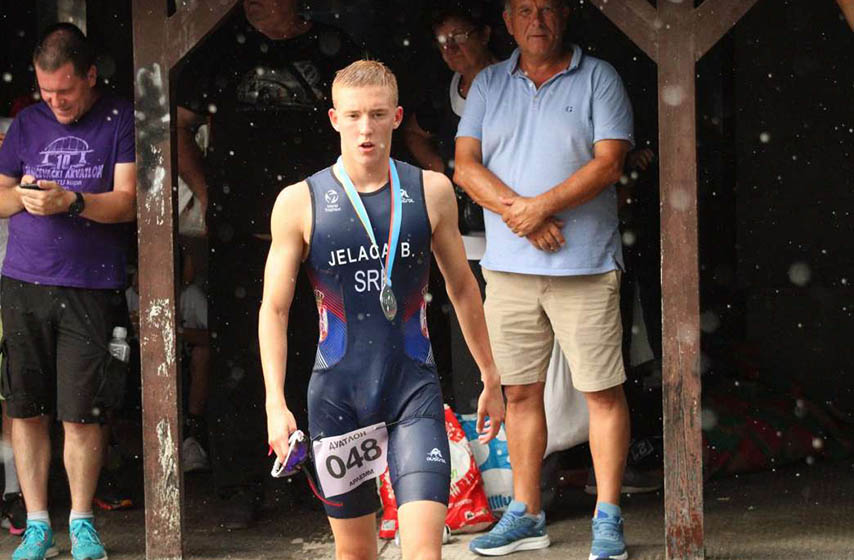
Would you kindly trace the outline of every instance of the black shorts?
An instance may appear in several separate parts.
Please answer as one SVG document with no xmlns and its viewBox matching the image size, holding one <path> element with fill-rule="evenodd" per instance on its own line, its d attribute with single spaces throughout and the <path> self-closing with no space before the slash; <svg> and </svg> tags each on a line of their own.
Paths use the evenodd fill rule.
<svg viewBox="0 0 854 560">
<path fill-rule="evenodd" d="M 121 405 L 129 365 L 110 356 L 108 348 L 114 326 L 128 326 L 128 313 L 124 294 L 119 290 L 102 290 L 36 285 L 3 276 L 0 280 L 0 298 L 2 302 L 3 339 L 0 348 L 3 354 L 0 372 L 0 392 L 5 397 L 9 416 L 15 418 L 26 418 L 55 413 L 59 421 L 82 423 L 103 422 L 105 411 Z"/>
</svg>

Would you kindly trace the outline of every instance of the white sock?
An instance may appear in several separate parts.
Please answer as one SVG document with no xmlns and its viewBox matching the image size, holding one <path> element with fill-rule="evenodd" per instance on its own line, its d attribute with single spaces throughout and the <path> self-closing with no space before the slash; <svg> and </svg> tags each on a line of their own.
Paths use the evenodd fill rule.
<svg viewBox="0 0 854 560">
<path fill-rule="evenodd" d="M 43 510 L 39 511 L 27 512 L 27 521 L 38 521 L 46 523 L 50 527 L 51 523 L 48 511 Z"/>
<path fill-rule="evenodd" d="M 3 459 L 5 477 L 4 494 L 15 493 L 21 492 L 17 474 L 12 447 L 7 442 L 3 441 L 0 445 L 0 453 Z"/>
<path fill-rule="evenodd" d="M 69 524 L 76 520 L 81 519 L 93 519 L 93 511 L 91 510 L 84 512 L 79 512 L 71 509 L 69 517 Z"/>
</svg>

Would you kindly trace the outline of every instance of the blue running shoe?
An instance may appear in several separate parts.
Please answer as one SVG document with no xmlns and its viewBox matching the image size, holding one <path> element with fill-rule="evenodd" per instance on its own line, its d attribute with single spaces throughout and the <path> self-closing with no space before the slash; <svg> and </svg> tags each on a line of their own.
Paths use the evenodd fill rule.
<svg viewBox="0 0 854 560">
<path fill-rule="evenodd" d="M 476 538 L 470 542 L 469 549 L 474 553 L 487 556 L 501 556 L 520 550 L 530 550 L 546 548 L 550 545 L 550 540 L 545 530 L 545 515 L 543 511 L 536 517 L 526 515 L 526 504 L 515 500 L 509 504 L 508 508 L 500 520 L 490 532 Z"/>
<path fill-rule="evenodd" d="M 620 507 L 607 503 L 598 503 L 597 512 L 592 521 L 592 530 L 593 538 L 589 560 L 627 560 L 628 556 L 623 534 L 623 522 Z"/>
<path fill-rule="evenodd" d="M 12 560 L 41 560 L 54 557 L 59 553 L 55 543 L 52 529 L 48 523 L 40 521 L 28 521 L 21 543 L 16 549 L 12 555 Z"/>
<path fill-rule="evenodd" d="M 69 529 L 72 545 L 71 549 L 73 560 L 107 560 L 108 556 L 90 517 L 85 519 L 76 519 L 71 521 Z"/>
</svg>

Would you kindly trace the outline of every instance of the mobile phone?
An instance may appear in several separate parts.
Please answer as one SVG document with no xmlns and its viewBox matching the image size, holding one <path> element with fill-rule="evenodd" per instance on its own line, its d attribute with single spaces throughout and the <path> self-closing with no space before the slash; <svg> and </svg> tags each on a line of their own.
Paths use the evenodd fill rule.
<svg viewBox="0 0 854 560">
<path fill-rule="evenodd" d="M 37 190 L 43 190 L 41 187 L 36 184 L 32 183 L 23 183 L 19 185 L 21 186 L 20 187 L 24 189 Z"/>
</svg>

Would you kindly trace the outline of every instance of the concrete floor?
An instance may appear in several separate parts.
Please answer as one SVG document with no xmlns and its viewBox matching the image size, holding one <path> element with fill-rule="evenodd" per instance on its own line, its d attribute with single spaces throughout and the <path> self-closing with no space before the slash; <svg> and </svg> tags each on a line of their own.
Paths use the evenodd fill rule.
<svg viewBox="0 0 854 560">
<path fill-rule="evenodd" d="M 720 560 L 854 559 L 854 460 L 830 463 L 790 466 L 776 471 L 727 478 L 707 483 L 705 495 L 706 558 Z M 187 480 L 186 557 L 196 559 L 334 559 L 333 545 L 322 513 L 304 509 L 294 510 L 286 505 L 288 492 L 275 491 L 258 525 L 249 531 L 230 532 L 217 528 L 212 502 L 206 497 L 211 481 L 208 475 L 196 475 Z M 511 557 L 549 560 L 586 559 L 589 545 L 589 517 L 594 499 L 573 487 L 562 492 L 557 512 L 550 516 L 549 531 L 553 544 L 549 549 L 515 554 Z M 630 557 L 639 560 L 665 559 L 662 494 L 628 496 L 623 503 Z M 144 546 L 143 510 L 97 514 L 97 522 L 112 560 L 129 560 L 143 557 Z M 452 542 L 443 548 L 443 559 L 474 559 L 466 548 L 471 536 L 454 536 Z M 58 508 L 54 515 L 61 558 L 70 557 L 65 513 Z M 380 559 L 387 560 L 400 558 L 399 550 L 393 543 L 379 541 Z M 0 540 L 0 555 L 9 557 L 18 539 L 4 533 Z"/>
</svg>

